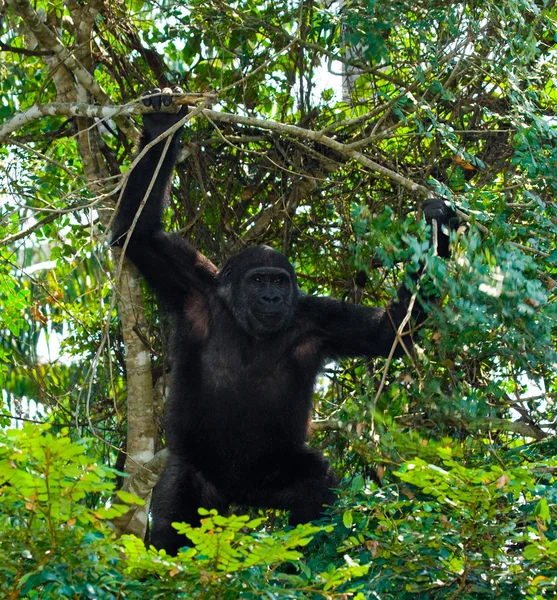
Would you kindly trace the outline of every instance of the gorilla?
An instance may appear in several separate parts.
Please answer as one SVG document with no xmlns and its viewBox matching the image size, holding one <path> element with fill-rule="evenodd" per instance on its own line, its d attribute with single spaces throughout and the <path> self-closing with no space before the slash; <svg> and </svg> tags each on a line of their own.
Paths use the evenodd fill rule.
<svg viewBox="0 0 557 600">
<path fill-rule="evenodd" d="M 230 258 L 220 271 L 205 257 L 179 235 L 163 232 L 162 214 L 179 148 L 179 136 L 175 133 L 164 157 L 165 139 L 149 149 L 129 177 L 114 223 L 112 244 L 126 248 L 126 256 L 135 263 L 171 318 L 171 383 L 165 410 L 165 428 L 169 459 L 153 494 L 151 543 L 173 554 L 187 542 L 172 526 L 173 521 L 199 525 L 199 507 L 226 512 L 230 504 L 289 510 L 290 525 L 315 520 L 335 499 L 336 476 L 321 453 L 307 445 L 315 379 L 325 361 L 345 357 L 387 357 L 396 341 L 396 332 L 408 311 L 412 292 L 404 284 L 386 309 L 361 306 L 327 297 L 307 296 L 299 290 L 295 271 L 284 255 L 267 246 L 251 247 Z M 169 90 L 156 90 L 146 96 L 143 103 L 156 109 L 145 116 L 139 151 L 182 118 L 187 108 L 175 113 L 160 112 L 161 102 L 168 106 L 172 100 Z M 435 219 L 439 253 L 448 257 L 448 236 L 444 227 L 455 214 L 441 199 L 428 199 L 424 204 L 425 219 L 430 223 Z M 394 355 L 398 356 L 412 344 L 410 331 L 405 331 Z M 412 311 L 414 323 L 424 322 L 426 309 L 417 301 Z"/>
</svg>

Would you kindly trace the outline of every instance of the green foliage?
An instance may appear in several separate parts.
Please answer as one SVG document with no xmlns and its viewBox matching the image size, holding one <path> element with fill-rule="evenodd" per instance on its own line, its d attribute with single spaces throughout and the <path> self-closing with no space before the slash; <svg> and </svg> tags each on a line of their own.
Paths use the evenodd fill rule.
<svg viewBox="0 0 557 600">
<path fill-rule="evenodd" d="M 342 522 L 350 532 L 339 547 L 370 567 L 368 576 L 378 597 L 383 599 L 438 598 L 488 599 L 499 597 L 507 599 L 552 597 L 557 591 L 556 535 L 552 522 L 557 514 L 555 470 L 556 457 L 542 462 L 503 467 L 499 463 L 469 468 L 453 458 L 450 445 L 442 444 L 433 453 L 434 464 L 418 458 L 405 464 L 395 475 L 404 483 L 376 489 L 359 484 L 354 487 Z"/>
<path fill-rule="evenodd" d="M 158 553 L 152 549 L 146 551 L 144 546 L 137 538 L 129 536 L 122 541 L 127 557 L 126 572 L 137 577 L 157 574 L 161 579 L 160 584 L 152 587 L 153 597 L 164 597 L 165 591 L 180 590 L 185 598 L 210 597 L 232 600 L 236 598 L 255 599 L 265 595 L 271 598 L 291 598 L 336 597 L 363 586 L 347 584 L 365 574 L 369 568 L 348 559 L 334 569 L 333 565 L 325 572 L 313 572 L 303 561 L 302 549 L 308 545 L 317 532 L 332 532 L 332 526 L 322 527 L 309 524 L 287 531 L 266 532 L 262 527 L 266 520 L 262 518 L 251 519 L 247 516 L 222 517 L 213 511 L 200 511 L 203 516 L 201 527 L 196 529 L 184 524 L 176 524 L 177 529 L 191 540 L 192 547 L 181 550 L 176 558 L 169 557 L 162 551 Z"/>
<path fill-rule="evenodd" d="M 20 430 L 6 430 L 0 436 L 0 561 L 2 565 L 2 576 L 0 580 L 0 594 L 5 598 L 116 598 L 118 586 L 114 583 L 114 591 L 110 593 L 111 564 L 116 558 L 113 535 L 101 522 L 127 511 L 126 504 L 105 505 L 115 485 L 110 481 L 117 475 L 113 470 L 95 462 L 87 452 L 85 443 L 72 443 L 67 435 L 54 436 L 46 428 L 29 425 Z"/>
<path fill-rule="evenodd" d="M 172 594 L 179 598 L 258 598 L 263 592 L 274 598 L 339 597 L 353 589 L 351 581 L 364 575 L 368 570 L 349 559 L 322 572 L 313 572 L 298 562 L 303 559 L 302 551 L 318 532 L 330 532 L 333 528 L 307 524 L 290 530 L 270 533 L 263 528 L 265 518 L 251 519 L 247 516 L 222 517 L 214 511 L 202 511 L 202 525 L 197 530 L 186 524 L 176 524 L 177 529 L 191 540 L 192 548 L 183 549 L 175 558 L 145 547 L 141 541 L 131 535 L 116 540 L 105 522 L 127 511 L 127 502 L 139 502 L 133 495 L 115 492 L 121 503 L 108 503 L 114 491 L 114 471 L 93 462 L 86 452 L 85 443 L 72 443 L 65 434 L 53 436 L 46 427 L 27 426 L 22 430 L 6 430 L 0 437 L 0 559 L 2 567 L 0 590 L 2 597 L 13 599 L 83 598 L 108 600 L 124 597 L 163 599 Z M 281 566 L 289 563 L 291 568 L 282 571 Z M 301 565 L 296 575 L 294 565 Z"/>
<path fill-rule="evenodd" d="M 557 447 L 547 444 L 529 449 L 527 462 L 516 450 L 506 451 L 480 465 L 467 465 L 458 445 L 449 439 L 425 446 L 428 459 L 416 458 L 403 463 L 391 482 L 379 488 L 360 475 L 345 486 L 338 506 L 333 511 L 333 525 L 306 524 L 290 530 L 270 530 L 266 518 L 243 515 L 220 516 L 214 511 L 202 511 L 201 527 L 174 524 L 191 546 L 183 548 L 175 558 L 147 547 L 133 535 L 116 540 L 106 522 L 128 508 L 123 504 L 110 504 L 115 472 L 94 462 L 86 449 L 87 443 L 70 443 L 66 435 L 53 436 L 47 428 L 28 427 L 4 432 L 0 439 L 0 559 L 3 565 L 0 592 L 5 598 L 82 598 L 109 600 L 124 597 L 152 599 L 177 598 L 254 599 L 264 597 L 282 599 L 353 598 L 357 600 L 430 598 L 447 599 L 457 596 L 466 600 L 495 598 L 537 600 L 557 593 L 557 540 L 554 524 L 557 514 Z M 135 502 L 133 496 L 120 494 L 120 501 Z M 422 438 L 412 448 L 424 447 Z"/>
</svg>

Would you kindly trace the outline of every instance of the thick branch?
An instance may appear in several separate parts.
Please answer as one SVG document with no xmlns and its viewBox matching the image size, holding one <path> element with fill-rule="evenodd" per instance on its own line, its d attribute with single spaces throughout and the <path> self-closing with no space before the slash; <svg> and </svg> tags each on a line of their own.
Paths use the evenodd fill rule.
<svg viewBox="0 0 557 600">
<path fill-rule="evenodd" d="M 481 432 L 492 431 L 507 432 L 516 434 L 526 438 L 532 438 L 538 440 L 545 438 L 547 434 L 537 426 L 533 426 L 522 421 L 511 421 L 505 418 L 491 417 L 472 419 L 464 417 L 456 417 L 449 415 L 435 414 L 437 415 L 429 415 L 425 420 L 425 422 L 434 424 L 443 423 L 447 425 L 461 428 L 470 431 Z M 420 422 L 423 424 L 425 416 L 421 413 L 417 414 L 412 414 L 402 415 L 396 419 L 399 424 L 414 426 Z"/>
<path fill-rule="evenodd" d="M 143 465 L 135 472 L 126 478 L 122 487 L 123 491 L 130 492 L 136 495 L 143 500 L 147 501 L 152 490 L 158 481 L 167 460 L 168 450 L 164 449 L 155 454 L 153 458 Z M 129 526 L 136 513 L 144 510 L 142 506 L 132 506 L 125 514 L 112 520 L 112 524 L 119 534 L 126 533 L 130 533 Z"/>
<path fill-rule="evenodd" d="M 212 120 L 240 124 L 265 130 L 273 131 L 286 136 L 313 141 L 328 147 L 346 157 L 351 158 L 373 171 L 391 180 L 412 192 L 425 196 L 432 194 L 429 189 L 372 160 L 361 152 L 351 148 L 329 137 L 322 132 L 306 129 L 292 125 L 280 123 L 275 121 L 215 111 L 207 108 L 202 110 L 200 114 Z M 35 106 L 18 115 L 0 127 L 0 142 L 13 132 L 27 123 L 44 116 L 64 115 L 69 116 L 86 116 L 106 119 L 124 115 L 142 114 L 153 110 L 138 103 L 120 106 L 93 106 L 82 103 L 53 103 L 47 105 Z"/>
</svg>

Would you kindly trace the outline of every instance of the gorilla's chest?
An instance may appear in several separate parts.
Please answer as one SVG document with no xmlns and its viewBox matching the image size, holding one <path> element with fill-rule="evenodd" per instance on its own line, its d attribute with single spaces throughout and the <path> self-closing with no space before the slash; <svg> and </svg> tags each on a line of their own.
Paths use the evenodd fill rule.
<svg viewBox="0 0 557 600">
<path fill-rule="evenodd" d="M 206 392 L 230 395 L 239 399 L 245 395 L 253 400 L 255 396 L 263 395 L 267 398 L 283 394 L 293 385 L 298 369 L 287 340 L 282 339 L 268 340 L 247 340 L 233 335 L 233 331 L 224 331 L 209 338 L 203 346 L 200 353 L 201 381 Z"/>
<path fill-rule="evenodd" d="M 274 336 L 260 340 L 250 337 L 234 323 L 213 314 L 209 320 L 206 335 L 193 343 L 183 338 L 183 360 L 174 367 L 173 402 L 178 404 L 183 414 L 187 415 L 188 431 L 187 438 L 204 447 L 213 446 L 218 453 L 245 455 L 247 446 L 264 452 L 266 448 L 288 443 L 302 444 L 307 436 L 307 424 L 311 412 L 313 383 L 318 367 L 316 346 L 297 329 L 293 328 Z M 176 346 L 179 355 L 180 344 Z"/>
</svg>

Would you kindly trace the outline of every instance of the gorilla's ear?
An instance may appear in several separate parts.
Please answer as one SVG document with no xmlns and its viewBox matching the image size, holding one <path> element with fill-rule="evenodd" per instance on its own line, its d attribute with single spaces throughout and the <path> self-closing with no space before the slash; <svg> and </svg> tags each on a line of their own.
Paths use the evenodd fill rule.
<svg viewBox="0 0 557 600">
<path fill-rule="evenodd" d="M 225 302 L 231 309 L 233 303 L 232 294 L 232 269 L 228 268 L 220 272 L 218 278 L 218 289 L 217 287 L 218 294 Z"/>
</svg>

